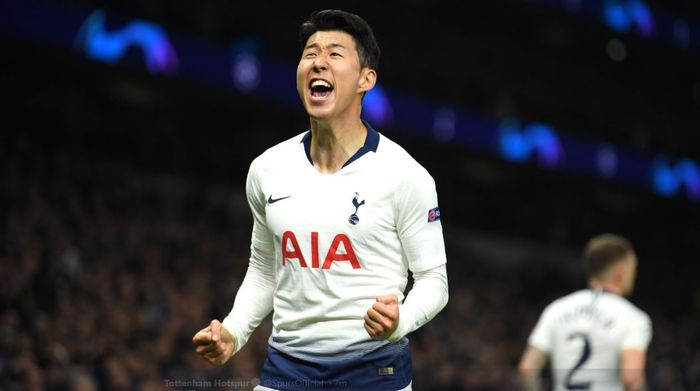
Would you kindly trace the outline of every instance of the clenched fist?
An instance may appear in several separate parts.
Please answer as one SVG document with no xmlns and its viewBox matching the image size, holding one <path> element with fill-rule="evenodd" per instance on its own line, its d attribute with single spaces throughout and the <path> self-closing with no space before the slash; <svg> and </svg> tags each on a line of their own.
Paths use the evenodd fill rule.
<svg viewBox="0 0 700 391">
<path fill-rule="evenodd" d="M 397 295 L 378 296 L 375 303 L 368 310 L 364 318 L 364 327 L 373 340 L 384 340 L 390 337 L 394 332 L 398 326 L 399 322 L 399 307 Z"/>
<path fill-rule="evenodd" d="M 235 351 L 235 338 L 229 332 L 218 320 L 212 320 L 210 325 L 196 333 L 192 339 L 193 343 L 196 347 L 196 352 L 208 361 L 211 365 L 222 365 L 228 361 Z"/>
</svg>

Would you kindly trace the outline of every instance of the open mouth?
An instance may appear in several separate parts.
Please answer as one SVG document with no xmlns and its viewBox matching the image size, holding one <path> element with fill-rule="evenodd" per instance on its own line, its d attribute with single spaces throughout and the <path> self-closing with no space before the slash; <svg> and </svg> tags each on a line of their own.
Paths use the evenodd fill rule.
<svg viewBox="0 0 700 391">
<path fill-rule="evenodd" d="M 310 81 L 309 89 L 310 87 L 311 96 L 315 98 L 323 98 L 327 97 L 332 93 L 333 87 L 328 81 L 321 79 L 314 79 Z"/>
</svg>

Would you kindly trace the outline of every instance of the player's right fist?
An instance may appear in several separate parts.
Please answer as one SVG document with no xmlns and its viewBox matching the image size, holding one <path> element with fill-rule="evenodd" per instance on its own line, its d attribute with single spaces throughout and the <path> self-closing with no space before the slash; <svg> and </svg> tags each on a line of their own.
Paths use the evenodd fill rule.
<svg viewBox="0 0 700 391">
<path fill-rule="evenodd" d="M 217 319 L 211 321 L 210 325 L 196 333 L 192 339 L 193 343 L 196 347 L 195 351 L 208 361 L 211 365 L 222 365 L 228 361 L 235 351 L 235 338 L 229 332 Z"/>
</svg>

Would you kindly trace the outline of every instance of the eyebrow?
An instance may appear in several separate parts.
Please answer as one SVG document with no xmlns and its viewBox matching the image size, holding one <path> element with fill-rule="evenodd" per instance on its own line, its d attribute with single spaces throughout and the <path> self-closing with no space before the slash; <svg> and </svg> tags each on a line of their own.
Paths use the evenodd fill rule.
<svg viewBox="0 0 700 391">
<path fill-rule="evenodd" d="M 345 49 L 345 46 L 341 44 L 337 43 L 332 43 L 326 46 L 327 49 L 332 48 L 341 48 Z M 315 48 L 320 49 L 320 45 L 317 43 L 313 43 L 308 45 L 303 49 L 306 50 L 311 48 Z"/>
</svg>

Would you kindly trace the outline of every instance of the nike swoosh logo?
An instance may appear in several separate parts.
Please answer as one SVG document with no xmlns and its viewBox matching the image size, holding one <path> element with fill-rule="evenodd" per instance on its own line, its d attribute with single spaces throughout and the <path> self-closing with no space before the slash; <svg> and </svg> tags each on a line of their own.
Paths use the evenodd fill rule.
<svg viewBox="0 0 700 391">
<path fill-rule="evenodd" d="M 269 205 L 279 201 L 292 197 L 290 196 L 292 195 L 288 196 L 282 197 L 274 199 L 273 200 L 272 195 L 270 195 L 267 201 Z"/>
</svg>

